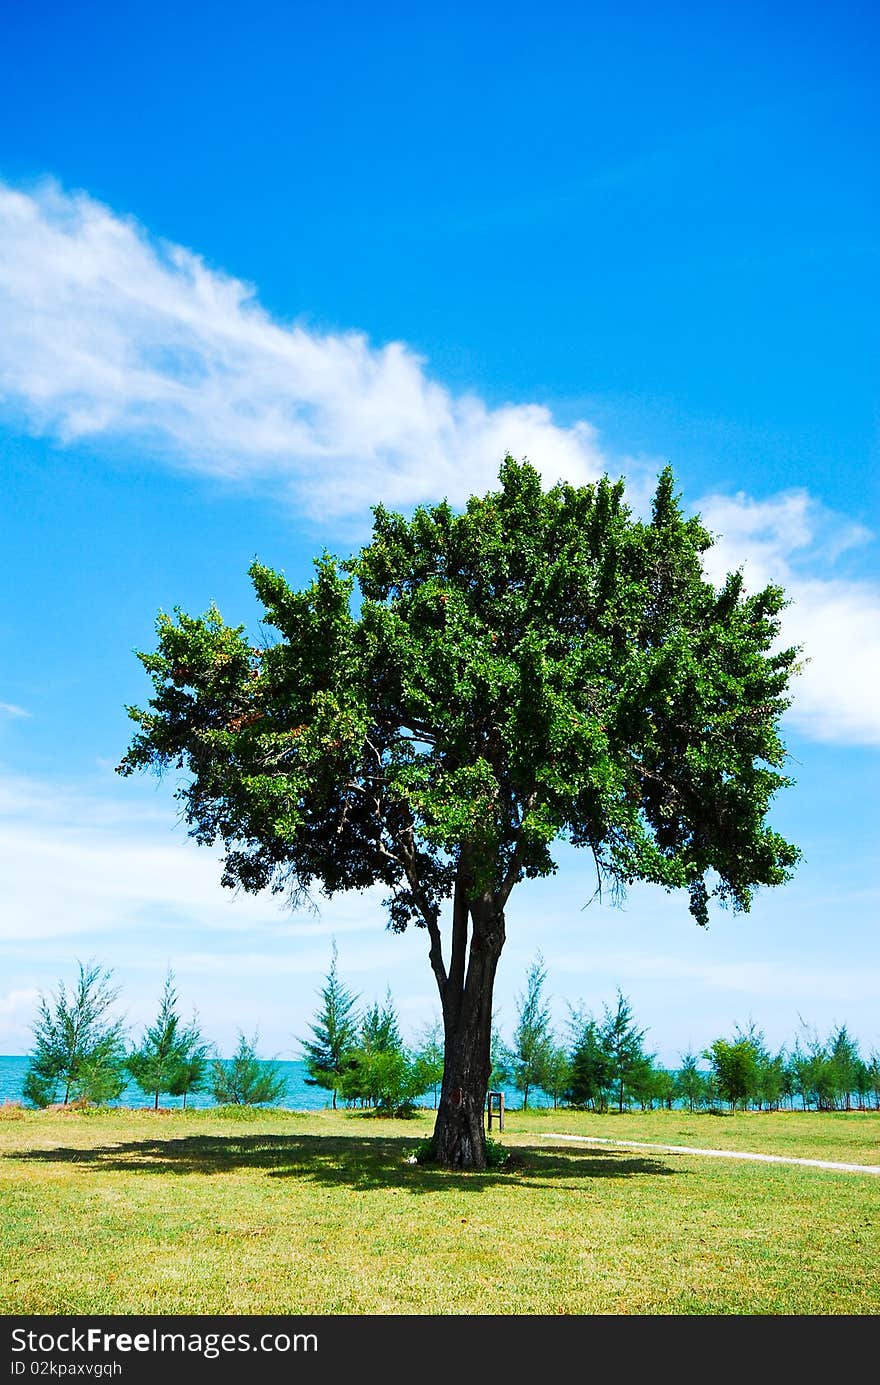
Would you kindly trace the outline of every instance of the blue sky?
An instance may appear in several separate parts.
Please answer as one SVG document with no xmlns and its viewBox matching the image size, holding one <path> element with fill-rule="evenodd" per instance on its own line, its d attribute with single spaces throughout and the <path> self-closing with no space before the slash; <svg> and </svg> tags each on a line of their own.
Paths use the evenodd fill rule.
<svg viewBox="0 0 880 1385">
<path fill-rule="evenodd" d="M 112 773 L 131 735 L 124 707 L 149 695 L 134 649 L 151 647 L 157 609 L 219 607 L 231 622 L 259 620 L 245 570 L 255 556 L 305 582 L 322 547 L 343 555 L 367 537 L 371 502 L 402 508 L 491 488 L 505 451 L 530 458 L 549 481 L 624 474 L 637 510 L 662 464 L 671 461 L 686 502 L 717 536 L 710 576 L 744 564 L 749 586 L 780 580 L 792 598 L 785 630 L 810 656 L 784 727 L 797 786 L 778 797 L 772 820 L 805 851 L 794 882 L 759 895 L 749 916 L 717 915 L 699 931 L 678 896 L 633 889 L 624 909 L 593 905 L 588 863 L 565 851 L 559 876 L 514 893 L 497 989 L 498 1023 L 509 1034 L 529 961 L 542 950 L 557 1027 L 578 1001 L 599 1014 L 620 987 L 664 1062 L 754 1019 L 774 1046 L 845 1021 L 867 1051 L 880 1048 L 877 856 L 880 641 L 878 515 L 876 18 L 868 5 L 621 6 L 404 5 L 120 6 L 22 6 L 5 18 L 0 115 L 0 1052 L 27 1051 L 36 997 L 90 956 L 114 968 L 133 1033 L 150 1018 L 170 964 L 184 1009 L 197 1005 L 207 1034 L 225 1050 L 258 1026 L 263 1051 L 293 1058 L 312 1018 L 335 936 L 342 978 L 368 1002 L 391 988 L 410 1038 L 439 1013 L 423 935 L 388 936 L 376 898 L 350 896 L 291 919 L 270 899 L 234 898 L 220 890 L 217 855 L 186 840 L 168 782 L 121 780 Z"/>
</svg>

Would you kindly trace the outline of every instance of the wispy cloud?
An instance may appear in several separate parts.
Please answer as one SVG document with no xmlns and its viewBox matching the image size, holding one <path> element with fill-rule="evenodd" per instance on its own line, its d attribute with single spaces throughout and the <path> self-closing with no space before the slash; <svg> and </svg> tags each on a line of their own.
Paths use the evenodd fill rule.
<svg viewBox="0 0 880 1385">
<path fill-rule="evenodd" d="M 134 784 L 87 787 L 0 774 L 0 972 L 0 1052 L 26 1052 L 36 994 L 75 974 L 75 959 L 92 957 L 111 966 L 123 989 L 120 1002 L 133 1033 L 152 1018 L 166 968 L 173 966 L 185 1012 L 195 1002 L 212 1039 L 231 1052 L 238 1028 L 260 1027 L 267 1049 L 291 1056 L 292 1036 L 307 1034 L 330 959 L 330 937 L 338 938 L 341 977 L 366 1002 L 381 998 L 389 981 L 408 1033 L 414 1035 L 439 1009 L 423 930 L 410 929 L 401 937 L 386 931 L 382 887 L 321 902 L 321 915 L 287 913 L 275 897 L 234 895 L 220 887 L 217 853 L 188 841 L 175 823 L 172 804 L 139 797 Z M 581 909 L 593 885 L 589 864 L 569 847 L 560 877 L 521 887 L 508 909 L 510 939 L 499 975 L 496 1006 L 505 1034 L 510 1032 L 525 970 L 551 918 L 554 940 L 543 939 L 560 1026 L 566 1022 L 566 1002 L 585 995 L 594 1006 L 613 998 L 615 985 L 623 984 L 656 1036 L 673 1047 L 687 1043 L 686 1023 L 708 1043 L 724 1006 L 738 1017 L 785 1000 L 794 1023 L 799 1004 L 824 1027 L 835 1014 L 853 1024 L 868 1046 L 876 1045 L 877 950 L 871 925 L 877 900 L 841 892 L 840 880 L 805 882 L 803 894 L 762 899 L 737 928 L 695 929 L 683 899 L 636 886 L 627 911 Z M 819 950 L 790 964 L 817 918 L 846 918 L 846 957 Z M 659 955 L 655 940 L 662 933 L 665 951 Z"/>
<path fill-rule="evenodd" d="M 251 1030 L 257 1022 L 269 1045 L 288 1054 L 292 1033 L 304 1033 L 329 962 L 331 936 L 337 938 L 348 984 L 368 997 L 380 997 L 389 976 L 405 995 L 421 995 L 431 984 L 425 935 L 414 929 L 402 939 L 385 930 L 384 887 L 318 900 L 319 911 L 288 911 L 283 900 L 268 893 L 255 897 L 221 888 L 219 852 L 198 847 L 175 821 L 174 807 L 165 798 L 161 806 L 139 797 L 133 785 L 93 787 L 12 775 L 0 771 L 0 977 L 10 992 L 0 999 L 0 1052 L 25 1052 L 31 1045 L 30 1027 L 38 990 L 51 990 L 60 978 L 73 976 L 76 958 L 93 957 L 110 965 L 123 988 L 121 1002 L 133 1031 L 152 1019 L 165 968 L 174 966 L 184 1007 L 195 1001 L 211 1036 L 227 1052 L 234 1046 L 238 1025 Z"/>
<path fill-rule="evenodd" d="M 877 992 L 880 975 L 876 966 L 824 968 L 796 965 L 781 971 L 777 961 L 745 960 L 688 960 L 680 956 L 622 952 L 609 952 L 601 957 L 602 973 L 627 977 L 629 981 L 659 981 L 680 983 L 718 993 L 732 992 L 753 1000 L 782 998 L 809 1003 L 834 995 L 844 996 L 854 1004 L 868 1002 Z M 583 968 L 583 956 L 551 954 L 556 970 L 563 974 Z"/>
<path fill-rule="evenodd" d="M 210 268 L 190 250 L 152 240 L 144 229 L 80 193 L 69 195 L 48 181 L 30 194 L 0 184 L 0 304 L 5 327 L 0 338 L 0 389 L 36 429 L 67 440 L 103 434 L 134 434 L 203 471 L 233 478 L 271 478 L 312 514 L 358 514 L 378 499 L 401 507 L 445 493 L 454 502 L 492 484 L 506 450 L 530 456 L 548 479 L 586 480 L 605 469 L 595 432 L 587 421 L 560 428 L 541 404 L 511 404 L 492 409 L 474 395 L 456 396 L 428 376 L 424 362 L 400 341 L 376 347 L 359 331 L 319 333 L 297 324 L 278 324 L 260 307 L 250 286 Z"/>
<path fill-rule="evenodd" d="M 494 484 L 505 451 L 530 458 L 548 481 L 589 479 L 612 468 L 589 421 L 562 427 L 540 403 L 510 404 L 493 409 L 475 395 L 457 395 L 430 377 L 425 362 L 401 341 L 378 347 L 357 331 L 319 333 L 296 323 L 277 323 L 260 306 L 251 287 L 211 268 L 191 250 L 153 240 L 143 228 L 80 193 L 68 194 L 51 181 L 28 193 L 0 185 L 0 408 L 61 441 L 101 435 L 132 438 L 181 466 L 252 485 L 269 484 L 307 514 L 324 519 L 361 517 L 376 499 L 400 507 L 445 496 L 455 503 Z M 784 620 L 787 640 L 803 644 L 810 661 L 796 688 L 791 720 L 806 735 L 831 742 L 880 744 L 880 704 L 873 695 L 880 675 L 880 590 L 872 583 L 839 579 L 830 566 L 842 552 L 867 538 L 862 528 L 828 517 L 804 491 L 758 501 L 744 495 L 709 497 L 700 508 L 720 541 L 709 556 L 714 577 L 744 563 L 750 584 L 780 581 L 794 601 Z M 647 466 L 628 464 L 633 497 L 639 508 L 647 493 Z M 5 715 L 23 715 L 23 709 L 4 704 Z"/>
<path fill-rule="evenodd" d="M 31 715 L 27 710 L 17 705 L 0 701 L 0 715 L 12 718 L 26 718 Z"/>
<path fill-rule="evenodd" d="M 90 792 L 83 788 L 0 773 L 0 895 L 5 903 L 0 916 L 0 944 L 71 937 L 100 941 L 104 935 L 145 928 L 174 937 L 181 929 L 206 936 L 252 932 L 264 938 L 326 939 L 330 925 L 339 932 L 358 931 L 380 914 L 379 895 L 366 894 L 322 909 L 323 921 L 307 910 L 290 916 L 275 896 L 234 895 L 220 886 L 219 853 L 198 847 L 175 822 L 171 806 L 160 809 L 139 801 L 127 805 L 119 792 Z"/>
</svg>

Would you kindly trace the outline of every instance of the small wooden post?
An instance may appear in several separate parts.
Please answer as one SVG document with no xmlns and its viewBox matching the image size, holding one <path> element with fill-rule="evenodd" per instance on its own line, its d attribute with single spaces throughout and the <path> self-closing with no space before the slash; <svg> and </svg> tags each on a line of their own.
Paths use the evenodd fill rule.
<svg viewBox="0 0 880 1385">
<path fill-rule="evenodd" d="M 504 1127 L 504 1094 L 500 1091 L 489 1091 L 487 1094 L 487 1129 L 491 1131 L 493 1119 L 493 1114 L 497 1119 L 499 1131 L 502 1131 Z"/>
</svg>

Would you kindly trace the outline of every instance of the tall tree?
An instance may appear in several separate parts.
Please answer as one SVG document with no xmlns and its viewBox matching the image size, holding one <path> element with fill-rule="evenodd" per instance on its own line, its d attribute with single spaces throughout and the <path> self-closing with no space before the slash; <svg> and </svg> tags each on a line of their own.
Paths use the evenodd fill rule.
<svg viewBox="0 0 880 1385">
<path fill-rule="evenodd" d="M 344 986 L 339 979 L 337 970 L 338 950 L 334 939 L 331 948 L 331 961 L 325 984 L 321 992 L 321 1007 L 311 1028 L 313 1039 L 301 1041 L 309 1076 L 306 1080 L 309 1084 L 319 1086 L 332 1092 L 332 1108 L 336 1109 L 340 1079 L 358 1042 L 357 997 Z"/>
<path fill-rule="evenodd" d="M 780 1075 L 780 1097 L 788 1101 L 790 1110 L 794 1111 L 794 1100 L 797 1090 L 797 1086 L 794 1066 L 791 1055 L 782 1049 L 779 1056 L 782 1062 L 782 1067 Z"/>
<path fill-rule="evenodd" d="M 154 1109 L 158 1109 L 160 1093 L 170 1092 L 182 1074 L 182 1068 L 190 1056 L 191 1044 L 187 1031 L 181 1024 L 177 1009 L 177 996 L 173 982 L 173 972 L 168 969 L 156 1019 L 145 1031 L 140 1043 L 127 1057 L 126 1066 L 133 1079 L 145 1094 L 154 1096 Z"/>
<path fill-rule="evenodd" d="M 632 517 L 620 481 L 543 489 L 537 469 L 506 457 L 498 489 L 454 512 L 447 502 L 416 509 L 411 520 L 376 505 L 372 540 L 342 564 L 325 553 L 311 585 L 299 592 L 261 562 L 251 565 L 252 580 L 278 641 L 257 649 L 213 607 L 204 617 L 158 615 L 158 649 L 140 657 L 155 686 L 148 710 L 129 709 L 139 728 L 119 770 L 177 767 L 189 773 L 178 789 L 191 830 L 201 843 L 224 843 L 223 883 L 255 892 L 271 885 L 297 901 L 316 885 L 326 894 L 384 884 L 392 929 L 424 926 L 444 1022 L 444 1075 L 432 1153 L 443 1166 L 485 1168 L 483 1111 L 489 1074 L 493 988 L 506 931 L 506 905 L 517 882 L 554 872 L 553 841 L 561 837 L 591 853 L 600 884 L 619 892 L 639 879 L 688 893 L 695 921 L 707 924 L 710 897 L 747 911 L 756 886 L 787 881 L 800 853 L 764 822 L 772 796 L 784 784 L 785 752 L 777 730 L 798 651 L 776 648 L 784 593 L 776 585 L 747 596 L 738 571 L 716 589 L 703 574 L 703 555 L 713 541 L 697 518 L 683 515 L 669 467 L 660 475 L 649 523 Z"/>
<path fill-rule="evenodd" d="M 626 1093 L 631 1077 L 638 1072 L 643 1071 L 646 1058 L 643 1048 L 644 1030 L 640 1030 L 635 1023 L 629 1001 L 618 989 L 616 1004 L 613 1010 L 606 1006 L 604 1020 L 601 1029 L 601 1041 L 609 1060 L 613 1084 L 617 1087 L 618 1111 L 623 1112 Z"/>
<path fill-rule="evenodd" d="M 589 1107 L 596 1111 L 603 1112 L 607 1110 L 613 1078 L 612 1065 L 597 1021 L 582 1006 L 571 1010 L 569 1022 L 570 1045 L 569 1052 L 570 1077 L 565 1097 L 575 1107 Z"/>
<path fill-rule="evenodd" d="M 77 1098 L 100 1102 L 112 1100 L 119 1096 L 125 1085 L 124 1062 L 124 1021 L 110 1015 L 120 992 L 112 983 L 112 971 L 91 961 L 79 962 L 77 979 L 69 993 L 62 979 L 54 995 L 39 995 L 37 1017 L 32 1028 L 35 1040 L 23 1086 L 24 1097 L 33 1104 L 44 1107 L 60 1098 L 64 1105 Z"/>
<path fill-rule="evenodd" d="M 533 1088 L 542 1086 L 546 1071 L 552 1045 L 550 1029 L 550 1011 L 543 994 L 546 977 L 546 970 L 540 952 L 527 971 L 526 990 L 517 997 L 517 1023 L 514 1030 L 509 1066 L 513 1085 L 522 1095 L 522 1109 L 527 1109 L 529 1093 Z"/>
<path fill-rule="evenodd" d="M 427 1071 L 415 1054 L 410 1053 L 404 1044 L 395 1005 L 389 987 L 383 1006 L 376 1002 L 366 1010 L 361 1020 L 359 1044 L 348 1056 L 340 1081 L 340 1092 L 345 1099 L 356 1100 L 373 1107 L 377 1115 L 411 1115 L 416 1098 L 424 1092 L 429 1084 Z"/>
<path fill-rule="evenodd" d="M 835 1077 L 836 1094 L 842 1107 L 847 1110 L 851 1109 L 852 1095 L 857 1089 L 859 1066 L 861 1062 L 858 1043 L 849 1033 L 845 1024 L 840 1024 L 829 1038 L 828 1050 Z"/>
<path fill-rule="evenodd" d="M 788 1060 L 790 1082 L 795 1092 L 800 1095 L 804 1111 L 808 1110 L 813 1102 L 818 1102 L 817 1077 L 819 1068 L 825 1060 L 818 1037 L 801 1018 L 800 1030 Z"/>
</svg>

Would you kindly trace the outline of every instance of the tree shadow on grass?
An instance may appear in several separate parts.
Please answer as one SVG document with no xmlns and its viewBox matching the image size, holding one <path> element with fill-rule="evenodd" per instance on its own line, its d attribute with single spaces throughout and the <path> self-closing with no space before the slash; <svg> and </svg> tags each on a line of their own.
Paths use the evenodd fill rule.
<svg viewBox="0 0 880 1385">
<path fill-rule="evenodd" d="M 194 1136 L 143 1140 L 89 1148 L 46 1148 L 20 1152 L 13 1157 L 23 1162 L 66 1163 L 94 1171 L 213 1176 L 237 1171 L 262 1171 L 270 1178 L 296 1178 L 329 1186 L 347 1186 L 357 1190 L 395 1188 L 416 1194 L 452 1188 L 475 1191 L 490 1185 L 538 1186 L 549 1182 L 575 1189 L 596 1178 L 620 1179 L 646 1174 L 669 1176 L 675 1172 L 668 1161 L 601 1150 L 541 1150 L 530 1147 L 508 1146 L 510 1161 L 506 1168 L 478 1173 L 466 1173 L 407 1162 L 420 1141 L 411 1137 L 342 1137 L 299 1135 Z"/>
</svg>

